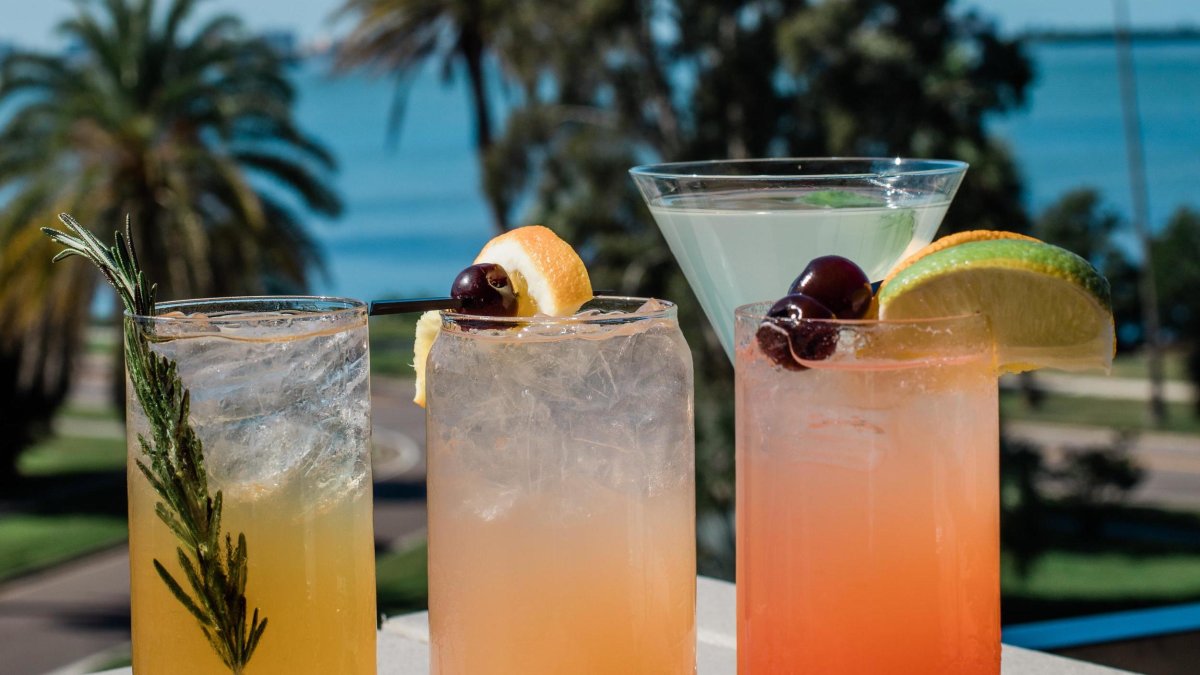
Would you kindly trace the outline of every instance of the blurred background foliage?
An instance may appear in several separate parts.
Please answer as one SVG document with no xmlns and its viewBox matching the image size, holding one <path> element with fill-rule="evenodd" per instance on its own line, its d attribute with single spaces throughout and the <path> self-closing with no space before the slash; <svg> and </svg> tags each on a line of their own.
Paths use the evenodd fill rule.
<svg viewBox="0 0 1200 675">
<path fill-rule="evenodd" d="M 1145 340 L 1137 286 L 1144 273 L 1155 278 L 1166 337 L 1186 351 L 1189 377 L 1200 382 L 1200 229 L 1200 212 L 1181 208 L 1154 237 L 1151 262 L 1131 253 L 1128 224 L 1088 187 L 1067 193 L 1035 217 L 1024 210 L 1022 180 L 1007 146 L 987 133 L 987 122 L 1023 106 L 1034 72 L 1022 41 L 999 34 L 990 20 L 940 0 L 344 0 L 337 14 L 351 24 L 336 66 L 392 74 L 398 81 L 391 118 L 399 123 L 412 79 L 426 66 L 465 74 L 484 189 L 495 230 L 526 222 L 544 222 L 578 247 L 599 287 L 675 300 L 695 361 L 701 572 L 726 577 L 733 575 L 733 370 L 627 174 L 629 167 L 648 162 L 767 156 L 892 155 L 958 158 L 972 165 L 940 233 L 981 228 L 1026 231 L 1087 256 L 1111 280 L 1121 350 L 1138 349 Z M 44 431 L 67 388 L 98 278 L 82 264 L 50 270 L 51 246 L 36 230 L 68 210 L 105 235 L 127 215 L 164 298 L 304 290 L 321 259 L 303 224 L 309 214 L 338 214 L 342 202 L 331 186 L 334 158 L 294 120 L 295 95 L 281 56 L 228 15 L 193 21 L 195 0 L 89 0 L 61 28 L 79 49 L 60 56 L 14 50 L 0 58 L 0 104 L 7 112 L 0 134 L 0 347 L 0 483 L 14 480 L 17 455 Z M 1129 437 L 1101 447 L 1079 448 L 1057 463 L 1029 455 L 1017 443 L 1005 443 L 1006 522 L 1017 524 L 1048 508 L 1065 508 L 1084 521 L 1126 495 L 1142 474 L 1128 459 Z M 1004 539 L 1026 570 L 1055 533 L 1013 524 Z M 1041 395 L 1030 385 L 1025 398 L 1034 405 Z M 504 110 L 487 92 L 504 92 Z"/>
<path fill-rule="evenodd" d="M 592 1 L 348 0 L 343 12 L 360 19 L 342 53 L 342 67 L 364 65 L 401 74 L 401 86 L 419 64 L 432 59 L 447 73 L 460 61 L 468 76 L 483 185 L 498 230 L 515 223 L 538 222 L 550 226 L 574 244 L 588 263 L 596 287 L 675 299 L 695 361 L 700 572 L 728 578 L 733 574 L 733 370 L 629 178 L 627 168 L 641 163 L 769 156 L 952 156 L 972 166 L 939 232 L 986 228 L 1029 232 L 1088 257 L 1112 282 L 1121 349 L 1139 348 L 1146 339 L 1137 285 L 1148 262 L 1130 254 L 1129 225 L 1105 207 L 1098 193 L 1085 187 L 1064 195 L 1035 219 L 1025 212 L 1023 182 L 1006 145 L 986 132 L 986 121 L 1022 106 L 1034 73 L 1021 41 L 1001 36 L 987 18 L 957 10 L 950 1 L 844 0 Z M 1006 452 L 1006 484 L 1018 488 L 1006 505 L 1006 540 L 1018 554 L 1017 570 L 1026 573 L 1048 542 L 1039 529 L 1020 526 L 1044 504 L 1063 504 L 1086 522 L 1094 522 L 1086 502 L 1111 506 L 1136 486 L 1141 477 L 1123 436 L 1109 446 L 1073 449 L 1056 465 L 1023 465 L 1021 451 Z M 1186 253 L 1200 250 L 1200 223 L 1193 212 L 1180 211 L 1153 248 L 1165 328 L 1174 342 L 1196 349 L 1200 309 L 1185 290 L 1200 267 Z M 511 102 L 502 119 L 489 106 L 484 90 L 506 91 Z M 1026 379 L 1026 401 L 1034 406 L 1044 398 Z M 497 67 L 480 67 L 480 46 Z M 1200 355 L 1189 361 L 1200 380 Z"/>
<path fill-rule="evenodd" d="M 955 200 L 942 231 L 983 228 L 1028 230 L 1020 180 L 1008 150 L 984 131 L 985 115 L 1002 113 L 1021 104 L 1033 73 L 1019 43 L 1000 37 L 990 23 L 975 16 L 952 13 L 948 2 L 734 0 L 661 2 L 618 0 L 503 3 L 351 0 L 348 12 L 371 5 L 344 51 L 360 62 L 381 65 L 404 44 L 417 54 L 414 25 L 423 20 L 452 25 L 451 38 L 423 55 L 444 59 L 471 59 L 461 44 L 487 43 L 501 67 L 495 87 L 516 87 L 518 95 L 500 130 L 478 129 L 486 193 L 499 210 L 499 223 L 539 222 L 553 228 L 581 250 L 597 287 L 676 300 L 695 365 L 700 572 L 725 577 L 733 575 L 733 399 L 731 366 L 627 174 L 629 167 L 646 162 L 770 156 L 948 156 L 971 162 L 970 177 Z M 375 44 L 370 30 L 387 3 L 393 26 L 406 25 L 409 43 Z M 478 113 L 477 124 L 492 123 L 493 115 Z M 481 14 L 493 18 L 479 35 Z"/>
</svg>

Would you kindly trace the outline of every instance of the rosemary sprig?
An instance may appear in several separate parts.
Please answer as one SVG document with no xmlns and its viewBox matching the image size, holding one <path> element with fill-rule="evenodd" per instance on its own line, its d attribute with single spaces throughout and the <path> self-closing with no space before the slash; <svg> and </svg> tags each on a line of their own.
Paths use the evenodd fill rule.
<svg viewBox="0 0 1200 675">
<path fill-rule="evenodd" d="M 247 545 L 244 533 L 238 533 L 236 546 L 230 533 L 221 534 L 222 492 L 209 493 L 202 442 L 189 421 L 190 394 L 178 376 L 176 362 L 151 351 L 148 336 L 135 325 L 126 332 L 124 344 L 127 369 L 138 400 L 150 424 L 152 443 L 139 433 L 138 441 L 146 461 L 136 459 L 137 466 L 159 497 L 154 511 L 181 542 L 177 549 L 178 561 L 190 593 L 157 558 L 152 564 L 175 598 L 195 617 L 213 649 L 233 674 L 242 673 L 259 643 L 268 623 L 256 607 L 248 617 L 245 593 L 247 578 Z M 47 227 L 41 231 L 66 248 L 54 257 L 54 262 L 77 255 L 93 262 L 116 289 L 126 309 L 136 316 L 154 315 L 156 286 L 148 286 L 138 262 L 127 219 L 125 233 L 115 232 L 115 245 L 107 249 L 93 234 L 65 213 L 58 218 L 76 237 Z"/>
</svg>

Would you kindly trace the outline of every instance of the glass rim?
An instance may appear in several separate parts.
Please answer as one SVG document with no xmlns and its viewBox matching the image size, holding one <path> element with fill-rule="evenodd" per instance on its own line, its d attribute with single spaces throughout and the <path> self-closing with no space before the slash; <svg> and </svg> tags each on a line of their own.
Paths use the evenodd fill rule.
<svg viewBox="0 0 1200 675">
<path fill-rule="evenodd" d="M 707 160 L 690 162 L 674 162 L 640 165 L 629 169 L 630 175 L 636 178 L 722 180 L 750 182 L 768 180 L 774 181 L 805 180 L 811 181 L 877 178 L 881 176 L 927 176 L 950 175 L 963 172 L 969 168 L 969 163 L 959 160 L 906 158 L 898 157 L 798 157 Z M 712 172 L 711 168 L 755 164 L 781 165 L 850 163 L 861 162 L 865 167 L 871 164 L 888 163 L 901 169 L 896 171 L 873 171 L 805 174 L 792 172 L 784 173 L 744 174 Z"/>
<path fill-rule="evenodd" d="M 837 326 L 871 328 L 869 327 L 910 326 L 944 326 L 981 320 L 987 323 L 987 317 L 981 312 L 977 311 L 945 316 L 905 319 L 848 319 L 826 318 L 803 318 L 798 320 L 802 323 L 825 324 Z M 766 313 L 776 301 L 760 301 L 739 306 L 734 310 L 735 320 L 747 320 L 760 322 L 766 319 Z"/>
<path fill-rule="evenodd" d="M 367 312 L 367 303 L 357 299 L 339 296 L 309 295 L 255 295 L 251 296 L 230 296 L 197 298 L 165 301 L 155 303 L 156 315 L 135 314 L 126 309 L 123 313 L 124 318 L 146 323 L 188 323 L 193 322 L 233 324 L 249 321 L 260 321 L 263 317 L 251 317 L 240 313 L 252 310 L 251 305 L 273 303 L 279 304 L 326 303 L 334 306 L 326 310 L 304 311 L 301 316 L 318 317 L 335 317 Z M 222 312 L 237 312 L 237 314 L 205 314 L 201 316 L 165 316 L 160 313 L 213 305 L 243 305 L 247 308 L 229 307 Z M 286 306 L 274 311 L 287 311 Z"/>
<path fill-rule="evenodd" d="M 462 323 L 477 322 L 490 324 L 498 328 L 521 325 L 560 325 L 619 324 L 656 319 L 676 320 L 677 304 L 660 298 L 614 295 L 594 296 L 591 301 L 618 301 L 632 306 L 632 311 L 606 311 L 604 313 L 581 316 L 577 314 L 564 317 L 556 317 L 547 315 L 502 317 L 464 313 L 452 310 L 441 310 L 441 317 L 454 323 Z M 650 301 L 654 301 L 664 304 L 662 308 L 651 311 L 641 312 L 633 311 Z"/>
</svg>

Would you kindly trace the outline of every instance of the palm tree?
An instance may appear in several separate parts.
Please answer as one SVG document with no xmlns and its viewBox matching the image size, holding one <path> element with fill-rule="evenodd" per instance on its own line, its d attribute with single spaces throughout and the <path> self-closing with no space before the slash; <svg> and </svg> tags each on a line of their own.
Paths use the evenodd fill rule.
<svg viewBox="0 0 1200 675">
<path fill-rule="evenodd" d="M 77 13 L 58 27 L 72 46 L 66 56 L 19 51 L 0 58 L 0 112 L 6 120 L 0 130 L 0 379 L 0 481 L 15 476 L 15 458 L 61 403 L 82 338 L 98 276 L 80 265 L 48 269 L 54 246 L 37 230 L 65 210 L 99 231 L 109 231 L 129 218 L 148 276 L 159 283 L 161 298 L 297 291 L 305 287 L 311 270 L 321 264 L 316 246 L 301 226 L 300 208 L 335 216 L 342 205 L 329 183 L 335 162 L 328 152 L 298 128 L 291 114 L 295 91 L 285 78 L 283 59 L 262 40 L 248 36 L 237 18 L 222 14 L 190 28 L 196 0 L 168 0 L 161 12 L 156 0 L 97 0 L 79 3 Z"/>
<path fill-rule="evenodd" d="M 494 115 L 488 98 L 485 59 L 489 47 L 490 27 L 499 24 L 499 13 L 506 4 L 485 0 L 346 0 L 337 13 L 337 17 L 356 16 L 357 22 L 338 50 L 337 66 L 342 69 L 366 67 L 380 73 L 394 74 L 397 78 L 397 98 L 391 116 L 393 127 L 398 122 L 409 83 L 419 68 L 431 59 L 438 59 L 444 75 L 449 78 L 457 61 L 461 61 L 466 70 L 473 114 L 476 149 L 481 162 L 494 142 Z M 500 233 L 507 229 L 507 206 L 498 192 L 484 188 L 495 227 Z"/>
</svg>

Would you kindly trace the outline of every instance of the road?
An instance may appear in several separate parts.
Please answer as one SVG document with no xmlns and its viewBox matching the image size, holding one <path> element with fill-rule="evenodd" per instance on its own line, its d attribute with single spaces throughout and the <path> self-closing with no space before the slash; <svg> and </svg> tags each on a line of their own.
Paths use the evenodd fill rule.
<svg viewBox="0 0 1200 675">
<path fill-rule="evenodd" d="M 1146 470 L 1145 478 L 1130 495 L 1131 501 L 1144 504 L 1200 511 L 1200 437 L 1191 435 L 1149 432 L 1140 434 L 1133 439 L 1130 449 L 1133 459 Z M 1006 422 L 1003 429 L 1004 434 L 1011 438 L 1031 441 L 1052 457 L 1057 457 L 1064 449 L 1110 445 L 1115 435 L 1113 430 L 1094 427 L 1022 422 Z"/>
<path fill-rule="evenodd" d="M 1035 375 L 1035 380 L 1039 389 L 1045 392 L 1089 397 L 1138 401 L 1149 400 L 1151 389 L 1149 381 L 1144 379 L 1115 377 L 1099 375 L 1085 375 L 1038 371 Z M 1168 403 L 1190 403 L 1195 399 L 1191 383 L 1176 381 L 1165 381 L 1163 385 L 1163 398 Z M 1019 387 L 1019 378 L 1014 375 L 1005 375 L 1000 380 L 1001 387 L 1015 389 Z"/>
</svg>

